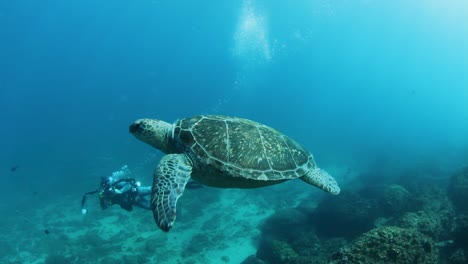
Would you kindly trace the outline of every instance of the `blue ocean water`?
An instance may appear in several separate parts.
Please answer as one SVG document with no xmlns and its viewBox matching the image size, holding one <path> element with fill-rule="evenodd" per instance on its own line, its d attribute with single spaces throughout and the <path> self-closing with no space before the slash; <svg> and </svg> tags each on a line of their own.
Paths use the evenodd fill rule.
<svg viewBox="0 0 468 264">
<path fill-rule="evenodd" d="M 102 1 L 66 1 L 2 0 L 0 4 L 0 116 L 3 124 L 0 134 L 0 178 L 3 215 L 14 217 L 16 213 L 62 200 L 68 194 L 78 208 L 82 193 L 96 187 L 101 176 L 106 176 L 126 164 L 146 172 L 141 179 L 151 183 L 152 172 L 161 154 L 135 139 L 127 130 L 131 122 L 142 117 L 156 118 L 171 122 L 181 118 L 198 114 L 220 114 L 244 117 L 272 126 L 300 142 L 314 154 L 317 163 L 333 172 L 345 191 L 347 186 L 367 185 L 345 171 L 364 171 L 379 165 L 386 170 L 368 181 L 388 181 L 404 168 L 434 168 L 444 172 L 439 177 L 447 180 L 453 172 L 468 163 L 468 4 L 460 0 L 438 1 L 353 1 L 331 0 L 266 1 L 254 0 L 226 1 Z"/>
</svg>

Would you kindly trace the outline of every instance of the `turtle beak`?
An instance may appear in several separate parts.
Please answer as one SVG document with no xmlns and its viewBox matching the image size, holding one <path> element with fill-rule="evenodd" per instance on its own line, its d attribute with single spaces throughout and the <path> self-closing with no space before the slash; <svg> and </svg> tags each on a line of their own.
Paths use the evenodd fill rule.
<svg viewBox="0 0 468 264">
<path fill-rule="evenodd" d="M 140 131 L 140 128 L 141 126 L 139 121 L 136 121 L 129 126 L 129 131 L 131 134 L 135 134 L 139 129 Z"/>
</svg>

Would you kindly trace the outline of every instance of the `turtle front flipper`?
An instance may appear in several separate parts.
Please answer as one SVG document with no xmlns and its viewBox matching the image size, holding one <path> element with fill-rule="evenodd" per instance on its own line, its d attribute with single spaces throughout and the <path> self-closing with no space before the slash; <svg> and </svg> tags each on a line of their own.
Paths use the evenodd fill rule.
<svg viewBox="0 0 468 264">
<path fill-rule="evenodd" d="M 307 183 L 308 183 L 324 190 L 325 191 L 335 195 L 338 195 L 340 192 L 340 188 L 337 183 L 335 179 L 329 174 L 325 171 L 319 168 L 316 168 L 311 170 L 304 176 L 300 178 Z"/>
<path fill-rule="evenodd" d="M 156 224 L 164 231 L 169 231 L 172 227 L 176 218 L 176 204 L 178 199 L 183 193 L 186 185 L 190 178 L 192 168 L 188 159 L 184 154 L 168 154 L 162 158 L 153 175 L 153 181 L 151 202 L 151 206 Z"/>
</svg>

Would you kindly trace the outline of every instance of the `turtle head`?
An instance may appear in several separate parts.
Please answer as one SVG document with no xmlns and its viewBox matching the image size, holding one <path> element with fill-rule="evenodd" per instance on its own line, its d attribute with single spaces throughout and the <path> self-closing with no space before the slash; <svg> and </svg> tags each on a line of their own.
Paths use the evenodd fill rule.
<svg viewBox="0 0 468 264">
<path fill-rule="evenodd" d="M 137 138 L 142 141 L 166 153 L 169 153 L 171 148 L 170 146 L 169 139 L 173 126 L 172 124 L 160 120 L 152 119 L 139 119 L 132 123 L 129 128 L 129 132 Z"/>
</svg>

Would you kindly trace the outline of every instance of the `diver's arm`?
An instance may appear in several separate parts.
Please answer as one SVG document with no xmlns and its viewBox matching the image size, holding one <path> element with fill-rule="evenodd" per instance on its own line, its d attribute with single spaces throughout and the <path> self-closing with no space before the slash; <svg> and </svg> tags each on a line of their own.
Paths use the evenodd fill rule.
<svg viewBox="0 0 468 264">
<path fill-rule="evenodd" d="M 141 195 L 140 194 L 134 202 L 134 205 L 141 208 L 148 210 L 151 210 L 151 204 L 149 199 L 144 199 L 146 198 Z"/>
<path fill-rule="evenodd" d="M 150 186 L 142 186 L 138 187 L 138 193 L 143 196 L 150 195 L 152 190 L 152 187 Z"/>
</svg>

